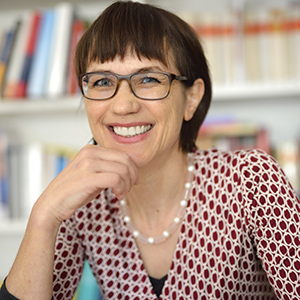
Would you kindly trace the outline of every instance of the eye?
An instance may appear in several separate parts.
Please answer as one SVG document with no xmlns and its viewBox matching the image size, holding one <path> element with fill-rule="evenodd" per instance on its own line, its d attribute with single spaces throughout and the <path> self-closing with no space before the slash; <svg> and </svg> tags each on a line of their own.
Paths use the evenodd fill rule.
<svg viewBox="0 0 300 300">
<path fill-rule="evenodd" d="M 162 80 L 163 79 L 161 75 L 158 73 L 141 73 L 137 75 L 134 81 L 136 82 L 134 83 L 142 86 L 142 85 L 150 87 L 159 85 L 163 83 Z"/>
<path fill-rule="evenodd" d="M 100 73 L 95 73 L 93 74 L 89 74 L 89 75 L 85 77 L 83 81 L 87 84 L 89 89 L 98 89 L 109 88 L 114 87 L 116 83 L 116 79 L 112 76 L 106 74 Z"/>
<path fill-rule="evenodd" d="M 159 79 L 153 76 L 149 76 L 141 78 L 141 83 L 146 83 L 144 84 L 153 83 L 160 83 Z"/>
<path fill-rule="evenodd" d="M 92 82 L 92 86 L 95 87 L 107 87 L 113 85 L 112 79 L 111 81 L 109 78 L 97 78 L 99 79 L 94 78 L 94 80 Z"/>
</svg>

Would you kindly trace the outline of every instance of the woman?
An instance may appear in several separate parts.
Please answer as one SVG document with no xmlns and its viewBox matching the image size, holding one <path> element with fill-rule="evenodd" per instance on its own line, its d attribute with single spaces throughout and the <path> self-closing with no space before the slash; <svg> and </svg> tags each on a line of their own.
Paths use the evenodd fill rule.
<svg viewBox="0 0 300 300">
<path fill-rule="evenodd" d="M 80 278 L 86 258 L 106 299 L 300 299 L 299 200 L 277 163 L 266 154 L 258 150 L 248 151 L 222 152 L 215 150 L 202 151 L 195 148 L 197 132 L 206 115 L 211 100 L 211 87 L 207 63 L 197 37 L 187 24 L 169 12 L 148 5 L 131 2 L 116 2 L 106 9 L 90 27 L 78 44 L 76 56 L 76 68 L 95 145 L 85 146 L 65 169 L 50 184 L 34 205 L 23 241 L 14 264 L 6 280 L 2 293 L 8 293 L 22 299 L 71 299 Z"/>
</svg>

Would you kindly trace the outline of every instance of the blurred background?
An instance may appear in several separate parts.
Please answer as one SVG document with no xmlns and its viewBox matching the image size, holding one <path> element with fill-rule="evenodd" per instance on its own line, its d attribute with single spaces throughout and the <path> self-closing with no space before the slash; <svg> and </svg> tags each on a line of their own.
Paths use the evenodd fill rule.
<svg viewBox="0 0 300 300">
<path fill-rule="evenodd" d="M 107 6 L 114 1 L 94 0 L 64 2 L 57 0 L 0 1 L 0 209 L 0 282 L 8 272 L 24 232 L 29 213 L 34 202 L 53 177 L 57 175 L 80 148 L 89 142 L 91 137 L 81 97 L 78 90 L 72 62 L 75 45 L 88 25 Z M 197 143 L 199 148 L 217 147 L 226 150 L 241 148 L 260 148 L 271 154 L 278 160 L 296 190 L 300 192 L 300 54 L 300 0 L 184 0 L 149 0 L 140 2 L 153 4 L 168 9 L 182 17 L 195 29 L 204 48 L 210 66 L 213 84 L 213 101 L 207 118 L 199 132 Z M 86 265 L 86 276 L 77 294 L 77 299 L 98 299 L 100 295 Z M 88 296 L 84 290 L 84 284 L 95 286 L 94 295 Z"/>
</svg>

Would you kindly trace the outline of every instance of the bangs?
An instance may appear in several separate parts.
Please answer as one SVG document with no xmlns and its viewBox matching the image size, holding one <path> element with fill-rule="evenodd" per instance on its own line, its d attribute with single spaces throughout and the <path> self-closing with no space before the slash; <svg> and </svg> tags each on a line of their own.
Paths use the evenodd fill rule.
<svg viewBox="0 0 300 300">
<path fill-rule="evenodd" d="M 103 63 L 112 60 L 118 55 L 123 60 L 128 50 L 136 54 L 139 58 L 143 56 L 149 59 L 156 59 L 167 66 L 168 61 L 166 56 L 168 43 L 164 29 L 165 27 L 161 15 L 157 13 L 157 9 L 153 9 L 153 7 L 130 2 L 118 2 L 117 5 L 113 5 L 107 8 L 85 33 L 78 45 L 76 54 L 77 58 L 85 58 L 83 59 L 76 59 L 78 63 L 76 72 L 79 74 L 86 72 L 86 68 L 91 62 L 96 61 Z"/>
</svg>

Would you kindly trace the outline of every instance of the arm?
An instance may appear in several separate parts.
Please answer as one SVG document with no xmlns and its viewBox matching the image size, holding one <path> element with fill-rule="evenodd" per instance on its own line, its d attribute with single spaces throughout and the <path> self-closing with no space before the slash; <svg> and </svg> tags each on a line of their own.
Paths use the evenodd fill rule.
<svg viewBox="0 0 300 300">
<path fill-rule="evenodd" d="M 259 152 L 251 154 L 248 158 L 249 165 L 247 178 L 249 187 L 250 179 L 253 180 L 253 184 L 249 191 L 253 196 L 251 211 L 251 223 L 253 238 L 257 248 L 257 255 L 262 262 L 263 267 L 273 288 L 277 295 L 278 299 L 299 299 L 300 297 L 300 229 L 300 201 L 284 173 L 276 161 L 265 153 Z"/>
<path fill-rule="evenodd" d="M 118 198 L 123 198 L 128 192 L 137 179 L 137 171 L 135 165 L 126 154 L 105 149 L 92 145 L 88 145 L 82 149 L 70 163 L 50 184 L 34 205 L 28 223 L 24 237 L 14 263 L 6 281 L 7 290 L 17 298 L 35 300 L 49 300 L 52 296 L 52 284 L 55 242 L 58 229 L 61 223 L 65 220 L 71 217 L 78 208 L 88 203 L 105 188 L 110 187 Z"/>
</svg>

